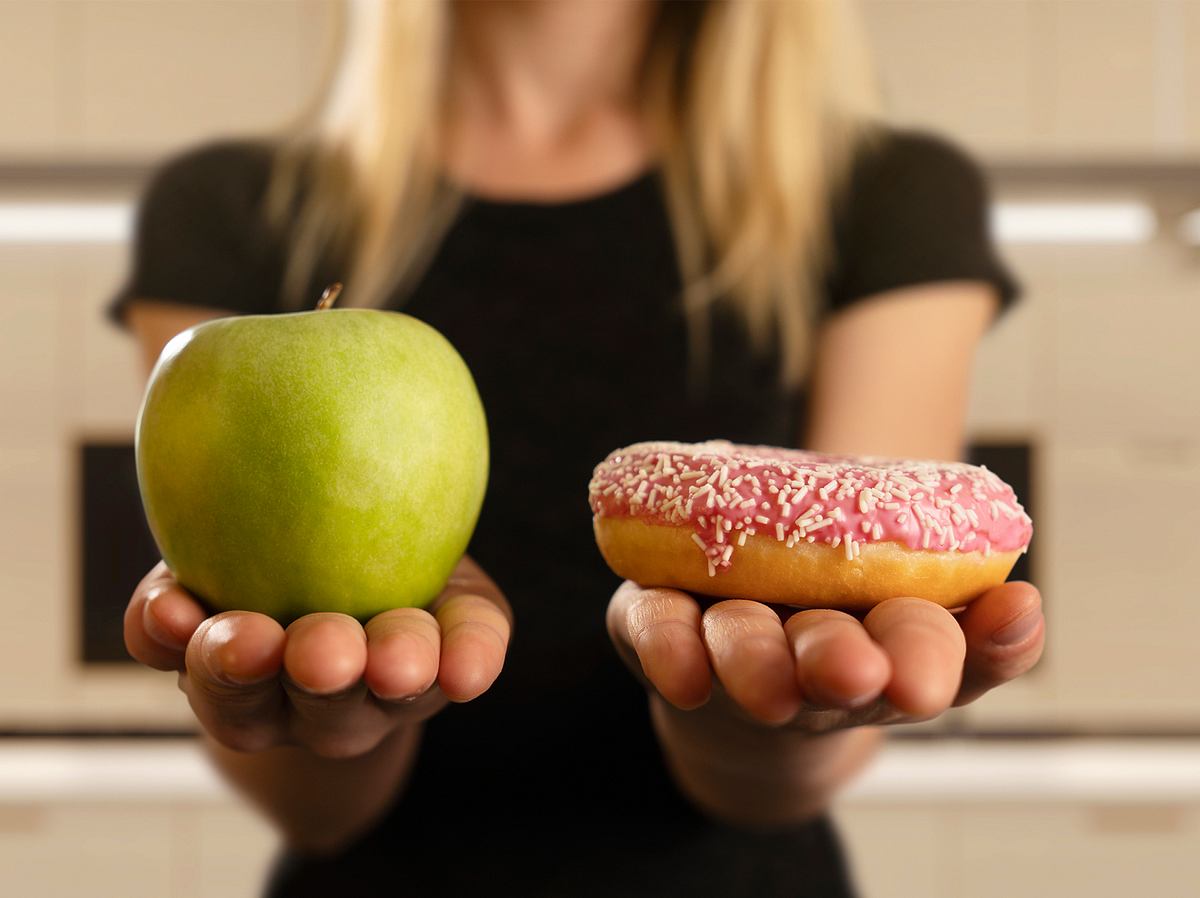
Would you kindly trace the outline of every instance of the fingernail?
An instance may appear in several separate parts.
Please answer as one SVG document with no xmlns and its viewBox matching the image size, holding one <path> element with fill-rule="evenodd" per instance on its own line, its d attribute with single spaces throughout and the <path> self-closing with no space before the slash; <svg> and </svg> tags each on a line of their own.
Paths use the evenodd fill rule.
<svg viewBox="0 0 1200 898">
<path fill-rule="evenodd" d="M 151 610 L 155 599 L 163 590 L 155 590 L 150 592 L 143 606 L 143 626 L 149 636 L 163 646 L 178 651 L 186 648 L 186 642 L 182 642 L 166 629 L 162 625 Z"/>
<path fill-rule="evenodd" d="M 249 686 L 267 679 L 269 675 L 242 676 L 232 673 L 229 668 L 236 662 L 236 657 L 230 657 L 232 651 L 228 648 L 230 640 L 228 632 L 224 632 L 219 623 L 207 629 L 201 648 L 201 654 L 209 671 L 215 679 L 228 685 L 240 687 Z"/>
<path fill-rule="evenodd" d="M 1030 611 L 991 634 L 993 643 L 1003 646 L 1009 646 L 1018 644 L 1025 640 L 1035 631 L 1041 620 L 1041 613 L 1036 609 Z"/>
</svg>

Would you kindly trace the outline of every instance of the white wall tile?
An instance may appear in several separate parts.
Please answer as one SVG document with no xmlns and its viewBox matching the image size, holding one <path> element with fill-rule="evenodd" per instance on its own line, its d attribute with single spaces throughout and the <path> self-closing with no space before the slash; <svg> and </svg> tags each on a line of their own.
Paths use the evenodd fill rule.
<svg viewBox="0 0 1200 898">
<path fill-rule="evenodd" d="M 63 272 L 64 305 L 68 311 L 63 329 L 64 338 L 73 350 L 65 373 L 64 402 L 68 429 L 77 434 L 103 435 L 108 437 L 131 436 L 145 381 L 142 358 L 135 340 L 106 317 L 106 307 L 127 272 L 127 251 L 124 246 L 99 245 L 73 248 Z"/>
<path fill-rule="evenodd" d="M 1200 445 L 1139 445 L 1084 447 L 1049 444 L 1043 447 L 1040 506 L 1034 537 L 1040 560 L 1039 578 L 1047 620 L 1047 646 L 1042 664 L 1030 674 L 991 693 L 961 713 L 976 728 L 1053 728 L 1105 730 L 1190 730 L 1200 719 L 1200 707 L 1194 684 L 1200 680 L 1200 660 L 1192 636 L 1200 626 L 1200 604 L 1190 567 L 1196 554 L 1196 533 L 1200 531 Z"/>
<path fill-rule="evenodd" d="M 77 33 L 81 85 L 79 133 L 72 138 L 90 155 L 148 157 L 174 147 L 225 134 L 260 133 L 286 123 L 308 97 L 322 71 L 317 63 L 301 58 L 299 17 L 311 11 L 311 5 L 249 0 L 234 3 L 208 0 L 162 3 L 132 2 L 128 0 L 95 0 L 70 7 Z"/>
<path fill-rule="evenodd" d="M 106 804 L 102 805 L 46 806 L 26 809 L 25 825 L 9 827 L 0 839 L 0 858 L 5 894 L 27 896 L 88 896 L 92 898 L 171 898 L 179 894 L 174 874 L 175 862 L 171 837 L 171 808 L 164 807 Z M 0 807 L 0 817 L 13 817 L 13 809 Z"/>
<path fill-rule="evenodd" d="M 61 138 L 60 105 L 59 100 L 65 66 L 59 32 L 60 5 L 44 0 L 8 0 L 0 4 L 0 35 L 4 35 L 4 52 L 0 54 L 0 156 L 12 158 L 30 158 L 55 150 Z"/>
<path fill-rule="evenodd" d="M 1200 854 L 1194 849 L 1200 836 L 1200 811 L 1196 807 L 1153 806 L 1139 807 L 1026 807 L 982 806 L 960 812 L 962 888 L 955 894 L 961 898 L 1011 898 L 1015 896 L 1087 896 L 1091 898 L 1127 898 L 1131 895 L 1152 895 L 1156 898 L 1192 898 L 1200 881 Z"/>
<path fill-rule="evenodd" d="M 1054 36 L 1053 53 L 1047 57 L 1049 81 L 1042 86 L 1053 105 L 1049 111 L 1053 147 L 1061 151 L 1075 151 L 1084 155 L 1139 154 L 1154 147 L 1155 131 L 1154 110 L 1156 34 L 1155 3 L 1124 0 L 1058 0 L 1045 6 L 1042 17 L 1043 26 Z"/>
<path fill-rule="evenodd" d="M 1176 0 L 1182 22 L 1183 36 L 1180 42 L 1183 48 L 1181 63 L 1183 71 L 1179 79 L 1179 99 L 1172 104 L 1182 105 L 1186 111 L 1186 118 L 1182 129 L 1186 146 L 1192 148 L 1200 147 L 1200 4 L 1192 0 Z"/>
<path fill-rule="evenodd" d="M 1052 412 L 1059 439 L 1084 444 L 1100 444 L 1133 440 L 1170 440 L 1200 438 L 1200 366 L 1197 361 L 1196 335 L 1200 332 L 1200 273 L 1188 255 L 1169 237 L 1146 245 L 1058 248 L 1054 257 L 1061 272 L 1053 299 L 1056 346 Z"/>
<path fill-rule="evenodd" d="M 1037 430 L 1041 422 L 1037 410 L 1040 364 L 1038 323 L 1042 313 L 1036 292 L 1008 311 L 986 334 L 977 351 L 971 383 L 967 421 L 968 432 L 976 437 L 1000 436 L 1007 437 L 1027 437 Z"/>
<path fill-rule="evenodd" d="M 934 898 L 954 895 L 948 854 L 954 849 L 946 839 L 951 814 L 936 808 L 842 803 L 835 807 L 835 820 L 845 848 L 854 881 L 863 898 Z"/>
<path fill-rule="evenodd" d="M 274 829 L 244 801 L 235 805 L 211 804 L 186 811 L 187 823 L 195 832 L 187 847 L 191 864 L 189 875 L 197 898 L 258 898 L 279 848 L 280 841 Z"/>
<path fill-rule="evenodd" d="M 54 433 L 59 421 L 58 406 L 61 379 L 59 351 L 60 279 L 63 251 L 59 247 L 4 245 L 0 247 L 0 269 L 3 273 L 3 285 L 0 291 L 0 438 L 10 442 L 39 441 Z"/>
<path fill-rule="evenodd" d="M 997 152 L 1025 150 L 1033 136 L 1034 119 L 1031 101 L 1034 96 L 1031 0 L 977 0 L 968 4 L 949 0 L 870 0 L 861 5 L 885 90 L 888 109 L 898 121 L 943 129 L 975 146 Z"/>
</svg>

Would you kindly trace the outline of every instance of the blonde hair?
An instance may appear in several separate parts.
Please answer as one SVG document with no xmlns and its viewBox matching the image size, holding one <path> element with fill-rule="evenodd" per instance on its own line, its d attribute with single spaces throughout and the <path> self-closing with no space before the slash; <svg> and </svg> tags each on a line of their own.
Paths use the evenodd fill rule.
<svg viewBox="0 0 1200 898">
<path fill-rule="evenodd" d="M 775 328 L 787 383 L 798 383 L 806 369 L 818 275 L 829 255 L 830 203 L 877 111 L 875 81 L 850 0 L 711 0 L 705 3 L 663 3 L 648 48 L 643 82 L 646 119 L 655 139 L 684 288 L 682 300 L 688 313 L 693 361 L 704 360 L 710 306 L 726 300 L 738 310 L 757 346 L 765 348 Z M 452 220 L 457 200 L 441 175 L 437 128 L 453 21 L 446 0 L 359 0 L 353 2 L 337 77 L 294 136 L 295 153 L 282 155 L 272 196 L 277 212 L 302 195 L 286 287 L 293 295 L 311 280 L 315 258 L 328 249 L 344 249 L 352 259 L 347 297 L 355 305 L 378 305 L 398 286 L 411 286 Z"/>
</svg>

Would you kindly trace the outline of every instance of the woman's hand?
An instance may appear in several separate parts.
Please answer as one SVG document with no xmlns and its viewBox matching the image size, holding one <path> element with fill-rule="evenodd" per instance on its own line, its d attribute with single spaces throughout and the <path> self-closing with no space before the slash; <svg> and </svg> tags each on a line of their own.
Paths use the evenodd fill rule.
<svg viewBox="0 0 1200 898">
<path fill-rule="evenodd" d="M 719 687 L 714 705 L 758 723 L 816 734 L 870 724 L 909 722 L 934 718 L 950 707 L 965 704 L 1034 667 L 1043 649 L 1044 628 L 1039 591 L 1028 583 L 1007 583 L 990 590 L 956 615 L 920 598 L 895 598 L 879 604 L 861 619 L 840 611 L 786 609 L 746 600 L 718 601 L 704 608 L 688 594 L 672 589 L 646 589 L 627 581 L 614 594 L 607 617 L 610 634 L 626 665 L 671 706 L 687 711 L 708 703 L 716 682 Z"/>
<path fill-rule="evenodd" d="M 511 628 L 511 609 L 498 588 L 473 560 L 463 557 L 443 592 L 427 609 L 399 608 L 381 613 L 362 626 L 354 618 L 338 613 L 312 613 L 284 628 L 271 618 L 255 612 L 231 611 L 209 617 L 199 602 L 180 586 L 162 562 L 138 585 L 126 610 L 123 627 L 127 649 L 137 661 L 157 669 L 179 671 L 179 684 L 204 728 L 221 746 L 251 752 L 284 745 L 303 747 L 322 757 L 347 758 L 366 754 L 399 727 L 422 722 L 451 702 L 467 702 L 488 690 L 502 669 Z"/>
</svg>

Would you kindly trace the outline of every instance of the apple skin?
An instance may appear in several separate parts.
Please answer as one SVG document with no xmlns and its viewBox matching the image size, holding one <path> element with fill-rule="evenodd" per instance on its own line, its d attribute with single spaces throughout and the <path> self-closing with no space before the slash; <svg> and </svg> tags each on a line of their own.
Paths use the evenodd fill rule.
<svg viewBox="0 0 1200 898">
<path fill-rule="evenodd" d="M 341 612 L 363 620 L 389 608 L 426 605 L 439 593 L 466 548 L 480 512 L 488 475 L 488 438 L 483 406 L 467 366 L 446 339 L 426 324 L 400 313 L 362 309 L 330 309 L 321 311 L 216 319 L 182 332 L 166 345 L 152 373 L 138 418 L 135 444 L 139 487 L 150 528 L 165 561 L 181 584 L 217 610 L 250 609 L 286 622 L 311 612 Z"/>
</svg>

